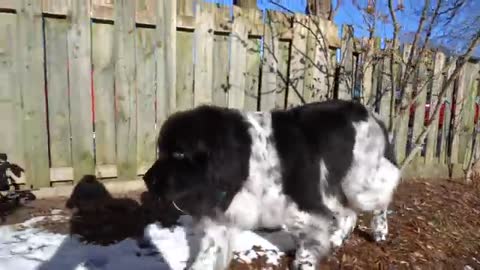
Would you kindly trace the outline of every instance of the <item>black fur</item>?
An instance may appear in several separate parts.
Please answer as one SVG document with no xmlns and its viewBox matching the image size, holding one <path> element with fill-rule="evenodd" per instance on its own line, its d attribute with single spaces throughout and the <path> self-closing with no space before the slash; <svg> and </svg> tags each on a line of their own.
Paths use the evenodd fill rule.
<svg viewBox="0 0 480 270">
<path fill-rule="evenodd" d="M 201 106 L 192 110 L 175 113 L 163 124 L 158 141 L 159 158 L 144 177 L 147 187 L 167 203 L 174 201 L 180 208 L 193 216 L 214 215 L 214 209 L 225 210 L 248 176 L 251 139 L 248 132 L 248 125 L 238 112 L 220 107 Z"/>
<path fill-rule="evenodd" d="M 329 211 L 322 203 L 319 183 L 320 175 L 320 160 L 324 161 L 328 171 L 328 184 L 326 193 L 338 196 L 342 202 L 346 200 L 339 183 L 351 165 L 353 156 L 352 150 L 355 142 L 355 131 L 351 123 L 367 119 L 368 113 L 361 104 L 336 100 L 309 104 L 305 106 L 300 106 L 287 111 L 278 111 L 273 113 L 273 127 L 276 145 L 281 160 L 284 186 L 284 192 L 296 202 L 302 210 L 318 212 L 328 215 Z"/>
</svg>

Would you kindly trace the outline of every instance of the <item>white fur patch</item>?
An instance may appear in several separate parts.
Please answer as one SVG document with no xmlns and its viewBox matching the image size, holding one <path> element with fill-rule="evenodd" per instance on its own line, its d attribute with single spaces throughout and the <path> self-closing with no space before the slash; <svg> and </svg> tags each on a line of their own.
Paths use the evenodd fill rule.
<svg viewBox="0 0 480 270">
<path fill-rule="evenodd" d="M 356 139 L 353 151 L 353 163 L 344 180 L 342 186 L 350 204 L 354 209 L 362 211 L 371 211 L 388 207 L 393 193 L 399 181 L 400 175 L 400 170 L 384 157 L 385 146 L 385 140 L 383 132 L 381 128 L 372 116 L 366 121 L 353 124 L 356 131 Z"/>
</svg>

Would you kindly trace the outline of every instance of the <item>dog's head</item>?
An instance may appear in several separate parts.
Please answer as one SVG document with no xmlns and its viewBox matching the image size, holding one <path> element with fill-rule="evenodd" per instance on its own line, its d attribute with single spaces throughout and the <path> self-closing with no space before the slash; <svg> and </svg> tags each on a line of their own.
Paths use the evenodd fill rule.
<svg viewBox="0 0 480 270">
<path fill-rule="evenodd" d="M 161 128 L 158 140 L 158 158 L 144 176 L 144 180 L 148 190 L 165 203 L 170 204 L 191 215 L 211 215 L 218 207 L 225 208 L 229 203 L 235 192 L 239 190 L 243 180 L 248 176 L 248 161 L 250 153 L 250 138 L 248 134 L 248 127 L 239 114 L 226 109 L 215 107 L 203 106 L 195 109 L 176 113 L 167 119 Z"/>
</svg>

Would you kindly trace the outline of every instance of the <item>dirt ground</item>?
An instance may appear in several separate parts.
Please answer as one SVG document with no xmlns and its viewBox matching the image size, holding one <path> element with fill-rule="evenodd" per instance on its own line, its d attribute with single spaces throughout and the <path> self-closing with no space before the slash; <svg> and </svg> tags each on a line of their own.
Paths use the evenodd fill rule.
<svg viewBox="0 0 480 270">
<path fill-rule="evenodd" d="M 385 243 L 379 244 L 372 242 L 369 237 L 368 218 L 365 216 L 361 217 L 355 232 L 342 248 L 335 251 L 328 259 L 321 263 L 323 269 L 460 269 L 465 270 L 480 269 L 480 186 L 476 180 L 474 184 L 468 185 L 446 180 L 425 181 L 410 180 L 401 184 L 396 193 L 389 217 L 389 238 Z M 103 202 L 99 208 L 98 204 L 74 212 L 64 206 L 67 198 L 54 198 L 46 200 L 36 200 L 27 205 L 10 212 L 5 224 L 19 223 L 34 216 L 47 215 L 54 209 L 60 209 L 71 215 L 71 219 L 52 222 L 44 222 L 41 226 L 50 231 L 65 233 L 71 232 L 83 236 L 85 241 L 103 244 L 110 244 L 126 238 L 140 236 L 145 225 L 157 219 L 165 218 L 166 214 L 162 213 L 161 206 L 153 205 L 147 193 L 136 193 L 116 195 L 114 199 Z M 237 261 L 233 262 L 230 269 L 262 269 L 266 261 L 260 259 L 251 264 L 247 265 Z M 291 257 L 284 257 L 282 266 L 278 269 L 286 269 Z M 154 213 L 159 213 L 164 216 L 158 216 Z"/>
</svg>

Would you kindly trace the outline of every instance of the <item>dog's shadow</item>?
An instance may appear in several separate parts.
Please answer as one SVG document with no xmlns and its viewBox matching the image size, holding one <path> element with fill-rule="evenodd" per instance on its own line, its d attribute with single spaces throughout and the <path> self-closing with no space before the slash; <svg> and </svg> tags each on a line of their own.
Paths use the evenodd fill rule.
<svg viewBox="0 0 480 270">
<path fill-rule="evenodd" d="M 65 206 L 73 210 L 69 226 L 70 236 L 65 238 L 52 257 L 37 268 L 39 270 L 52 270 L 56 269 L 69 270 L 76 269 L 81 264 L 88 269 L 104 268 L 107 264 L 109 269 L 137 269 L 139 263 L 147 264 L 149 269 L 170 270 L 170 266 L 161 253 L 153 243 L 151 238 L 143 233 L 148 224 L 155 222 L 158 217 L 154 208 L 155 204 L 148 194 L 142 194 L 141 203 L 129 198 L 114 198 L 107 190 L 103 184 L 91 175 L 86 175 L 75 187 Z M 134 239 L 136 246 L 132 250 L 132 245 L 124 245 L 120 242 L 127 239 Z"/>
</svg>

